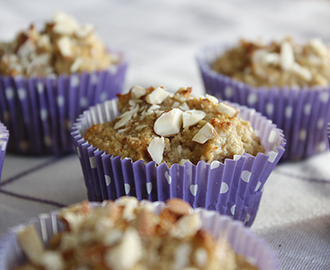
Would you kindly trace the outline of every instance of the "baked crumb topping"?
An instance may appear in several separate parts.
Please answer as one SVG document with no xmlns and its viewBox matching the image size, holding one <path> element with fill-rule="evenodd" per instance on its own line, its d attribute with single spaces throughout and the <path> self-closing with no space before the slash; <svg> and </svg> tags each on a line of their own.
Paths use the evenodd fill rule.
<svg viewBox="0 0 330 270">
<path fill-rule="evenodd" d="M 236 255 L 227 241 L 223 238 L 216 240 L 210 233 L 202 228 L 202 221 L 200 215 L 195 213 L 189 204 L 179 199 L 172 199 L 167 202 L 166 206 L 159 214 L 155 213 L 155 205 L 146 201 L 139 203 L 135 197 L 122 197 L 115 202 L 111 201 L 104 202 L 102 207 L 92 207 L 86 201 L 72 206 L 60 212 L 59 218 L 66 224 L 64 231 L 54 235 L 50 242 L 49 249 L 45 249 L 34 227 L 30 225 L 17 235 L 18 240 L 27 256 L 29 262 L 23 266 L 15 269 L 86 269 L 136 270 L 159 269 L 186 270 L 190 269 L 221 270 L 254 270 L 258 269 L 245 260 L 242 256 Z"/>
<path fill-rule="evenodd" d="M 329 85 L 330 81 L 330 53 L 329 49 L 321 40 L 316 38 L 310 40 L 304 45 L 297 44 L 290 36 L 279 42 L 274 41 L 269 44 L 265 44 L 260 41 L 251 42 L 242 39 L 237 46 L 228 50 L 212 64 L 212 69 L 220 73 L 228 76 L 238 81 L 241 81 L 255 87 L 268 87 L 277 86 L 281 87 L 288 86 L 294 88 L 312 87 L 313 86 L 325 87 Z"/>
<path fill-rule="evenodd" d="M 216 160 L 222 162 L 227 158 L 248 153 L 255 156 L 259 152 L 265 152 L 250 123 L 239 118 L 237 109 L 223 102 L 219 102 L 215 97 L 208 95 L 204 97 L 191 97 L 191 88 L 182 87 L 175 94 L 171 94 L 163 87 L 152 87 L 145 89 L 139 86 L 134 86 L 127 95 L 118 94 L 118 108 L 121 114 L 111 122 L 94 125 L 87 131 L 84 137 L 88 142 L 109 154 L 131 158 L 134 162 L 141 159 L 146 163 L 154 160 L 156 164 L 165 163 L 170 166 L 183 160 L 196 164 L 200 161 L 204 161 L 209 164 Z"/>
<path fill-rule="evenodd" d="M 76 19 L 62 12 L 56 12 L 52 21 L 45 24 L 44 29 L 39 32 L 33 24 L 27 30 L 20 32 L 12 42 L 0 42 L 0 74 L 12 76 L 18 75 L 31 76 L 45 76 L 51 74 L 70 74 L 78 72 L 87 72 L 106 69 L 111 65 L 119 61 L 118 56 L 109 53 L 101 40 L 96 36 L 93 25 L 87 24 L 79 24 Z"/>
</svg>

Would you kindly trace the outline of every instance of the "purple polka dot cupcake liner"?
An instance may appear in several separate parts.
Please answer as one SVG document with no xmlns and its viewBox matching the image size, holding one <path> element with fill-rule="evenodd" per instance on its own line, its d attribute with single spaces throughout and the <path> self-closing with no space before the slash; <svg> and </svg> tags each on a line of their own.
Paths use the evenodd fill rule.
<svg viewBox="0 0 330 270">
<path fill-rule="evenodd" d="M 9 135 L 9 133 L 5 126 L 0 122 L 0 179 L 1 181 L 1 176 L 4 160 L 8 143 Z"/>
<path fill-rule="evenodd" d="M 228 159 L 223 163 L 216 161 L 209 165 L 203 161 L 195 165 L 188 162 L 183 165 L 175 164 L 170 168 L 165 164 L 158 165 L 153 161 L 146 164 L 141 160 L 133 162 L 130 158 L 114 157 L 94 147 L 83 138 L 88 128 L 95 124 L 111 121 L 119 114 L 117 107 L 117 100 L 115 99 L 96 105 L 83 113 L 74 125 L 72 135 L 76 151 L 81 163 L 88 195 L 89 201 L 102 201 L 107 199 L 114 200 L 124 195 L 137 197 L 139 201 L 145 199 L 152 201 L 165 201 L 172 197 L 180 198 L 190 203 L 194 208 L 201 207 L 211 210 L 215 210 L 223 214 L 229 215 L 237 220 L 242 220 L 247 226 L 251 225 L 255 218 L 261 197 L 264 184 L 284 152 L 285 140 L 282 131 L 278 129 L 259 113 L 245 107 L 240 107 L 240 117 L 251 122 L 252 126 L 257 132 L 265 149 L 265 153 L 259 153 L 256 157 L 246 154 L 235 156 L 233 160 Z"/>
<path fill-rule="evenodd" d="M 115 97 L 117 93 L 122 91 L 123 84 L 127 67 L 127 62 L 123 60 L 120 64 L 112 66 L 106 70 L 70 75 L 50 76 L 42 78 L 26 78 L 22 76 L 8 77 L 0 76 L 0 121 L 6 125 L 11 135 L 8 145 L 8 151 L 13 153 L 32 155 L 62 154 L 73 150 L 70 134 L 72 124 L 83 111 L 91 106 L 101 102 Z"/>
<path fill-rule="evenodd" d="M 297 89 L 273 87 L 268 89 L 263 87 L 255 88 L 241 82 L 232 79 L 216 72 L 211 69 L 211 64 L 224 53 L 226 48 L 222 45 L 215 45 L 200 49 L 197 54 L 197 59 L 206 92 L 220 99 L 227 100 L 255 109 L 263 115 L 274 122 L 278 128 L 282 129 L 287 140 L 286 151 L 281 160 L 298 160 L 312 156 L 325 151 L 329 149 L 329 143 L 326 137 L 326 132 L 327 124 L 330 120 L 330 88 L 306 88 L 298 90 Z"/>
<path fill-rule="evenodd" d="M 244 227 L 242 222 L 234 221 L 227 216 L 220 216 L 217 212 L 199 208 L 194 211 L 200 215 L 203 229 L 209 232 L 217 239 L 221 237 L 226 239 L 230 244 L 235 253 L 243 256 L 261 270 L 279 270 L 279 264 L 276 255 L 269 245 L 262 239 L 257 236 L 248 228 Z M 18 243 L 16 235 L 28 225 L 33 225 L 46 245 L 54 234 L 64 230 L 64 223 L 58 219 L 58 211 L 54 211 L 48 214 L 41 214 L 36 218 L 32 219 L 27 223 L 10 228 L 8 234 L 2 237 L 0 244 L 0 270 L 7 270 L 12 269 L 20 265 L 26 261 L 26 257 Z M 162 202 L 153 202 L 154 213 L 158 214 L 166 205 Z M 94 207 L 101 207 L 105 204 L 94 202 L 90 204 Z"/>
</svg>

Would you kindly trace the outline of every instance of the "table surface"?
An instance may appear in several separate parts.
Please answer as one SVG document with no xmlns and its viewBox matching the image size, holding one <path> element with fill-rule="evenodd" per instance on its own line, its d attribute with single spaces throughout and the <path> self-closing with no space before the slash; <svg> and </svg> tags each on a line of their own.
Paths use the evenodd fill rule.
<svg viewBox="0 0 330 270">
<path fill-rule="evenodd" d="M 202 82 L 195 59 L 195 52 L 203 45 L 222 42 L 231 44 L 241 37 L 252 39 L 261 37 L 266 39 L 281 38 L 289 34 L 299 40 L 306 40 L 313 37 L 319 37 L 329 45 L 330 1 L 228 1 L 202 0 L 161 1 L 141 0 L 137 1 L 121 0 L 111 1 L 99 0 L 77 1 L 57 1 L 17 0 L 15 1 L 0 1 L 0 40 L 9 40 L 20 30 L 26 28 L 32 21 L 39 25 L 51 18 L 55 10 L 62 10 L 76 17 L 79 21 L 94 24 L 100 36 L 109 47 L 121 49 L 128 53 L 130 64 L 125 85 L 125 92 L 133 85 L 151 86 L 162 85 L 173 91 L 182 86 L 192 86 L 194 95 L 204 94 Z M 278 256 L 282 269 L 330 269 L 330 165 L 330 156 L 327 152 L 303 161 L 279 164 L 267 180 L 257 217 L 251 229 L 271 246 Z M 9 227 L 24 222 L 28 219 L 57 208 L 87 199 L 82 173 L 78 158 L 73 154 L 60 157 L 26 157 L 7 154 L 5 159 L 0 187 L 0 234 L 5 233 Z"/>
</svg>

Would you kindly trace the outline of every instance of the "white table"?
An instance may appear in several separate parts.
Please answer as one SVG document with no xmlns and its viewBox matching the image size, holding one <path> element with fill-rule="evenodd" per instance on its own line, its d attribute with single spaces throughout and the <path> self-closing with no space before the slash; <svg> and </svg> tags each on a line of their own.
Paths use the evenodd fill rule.
<svg viewBox="0 0 330 270">
<path fill-rule="evenodd" d="M 324 1 L 215 1 L 209 0 L 153 1 L 149 0 L 133 1 L 124 0 L 110 1 L 101 0 L 79 1 L 53 1 L 46 4 L 42 1 L 33 0 L 21 1 L 0 1 L 0 40 L 10 40 L 17 31 L 24 28 L 33 21 L 40 25 L 51 17 L 54 10 L 59 9 L 75 16 L 79 21 L 94 23 L 100 36 L 110 47 L 122 49 L 128 53 L 130 63 L 125 86 L 125 92 L 133 85 L 154 86 L 163 85 L 173 91 L 182 86 L 192 86 L 195 95 L 204 94 L 202 83 L 194 57 L 197 49 L 203 45 L 217 42 L 232 43 L 241 37 L 250 38 L 262 37 L 266 39 L 279 38 L 291 33 L 298 41 L 320 36 L 326 43 L 330 43 L 330 2 Z M 259 212 L 251 229 L 269 243 L 277 253 L 283 269 L 330 269 L 330 156 L 328 152 L 300 162 L 280 164 L 273 172 L 265 186 Z M 0 234 L 5 233 L 9 227 L 21 223 L 41 213 L 48 212 L 61 206 L 79 202 L 87 198 L 81 169 L 78 158 L 73 154 L 62 157 L 26 157 L 7 154 L 4 165 L 0 189 Z"/>
</svg>

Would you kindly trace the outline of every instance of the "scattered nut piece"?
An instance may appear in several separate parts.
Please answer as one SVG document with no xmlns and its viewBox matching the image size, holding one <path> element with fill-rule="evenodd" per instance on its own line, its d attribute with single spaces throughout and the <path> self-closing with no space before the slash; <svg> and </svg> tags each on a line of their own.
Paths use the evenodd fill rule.
<svg viewBox="0 0 330 270">
<path fill-rule="evenodd" d="M 154 126 L 154 131 L 157 135 L 164 136 L 170 136 L 179 133 L 181 129 L 182 125 L 182 111 L 179 109 L 175 108 L 167 112 L 165 112 L 155 121 Z"/>
<path fill-rule="evenodd" d="M 162 162 L 165 145 L 164 137 L 156 137 L 152 139 L 147 149 L 147 150 L 151 157 L 153 161 L 155 161 L 158 166 L 161 162 Z"/>
<path fill-rule="evenodd" d="M 146 96 L 146 101 L 150 104 L 161 104 L 170 94 L 161 87 L 157 87 L 156 89 Z"/>
<path fill-rule="evenodd" d="M 220 101 L 215 97 L 211 95 L 207 94 L 206 95 L 206 99 L 207 99 L 213 103 L 217 103 Z"/>
<path fill-rule="evenodd" d="M 216 110 L 221 113 L 230 116 L 228 117 L 233 117 L 237 115 L 238 114 L 238 110 L 235 108 L 223 102 L 220 102 L 222 103 L 218 103 L 220 104 L 216 106 Z"/>
<path fill-rule="evenodd" d="M 209 123 L 206 123 L 198 132 L 193 138 L 192 141 L 202 144 L 206 143 L 205 142 L 218 136 L 218 135 L 216 131 L 213 126 Z"/>
<path fill-rule="evenodd" d="M 143 87 L 139 86 L 134 86 L 131 90 L 132 98 L 134 99 L 138 99 L 146 94 L 146 90 Z"/>
<path fill-rule="evenodd" d="M 186 111 L 182 113 L 183 124 L 183 128 L 195 125 L 196 124 L 206 116 L 206 114 L 205 112 L 200 110 L 194 110 L 196 109 L 192 110 Z"/>
</svg>

